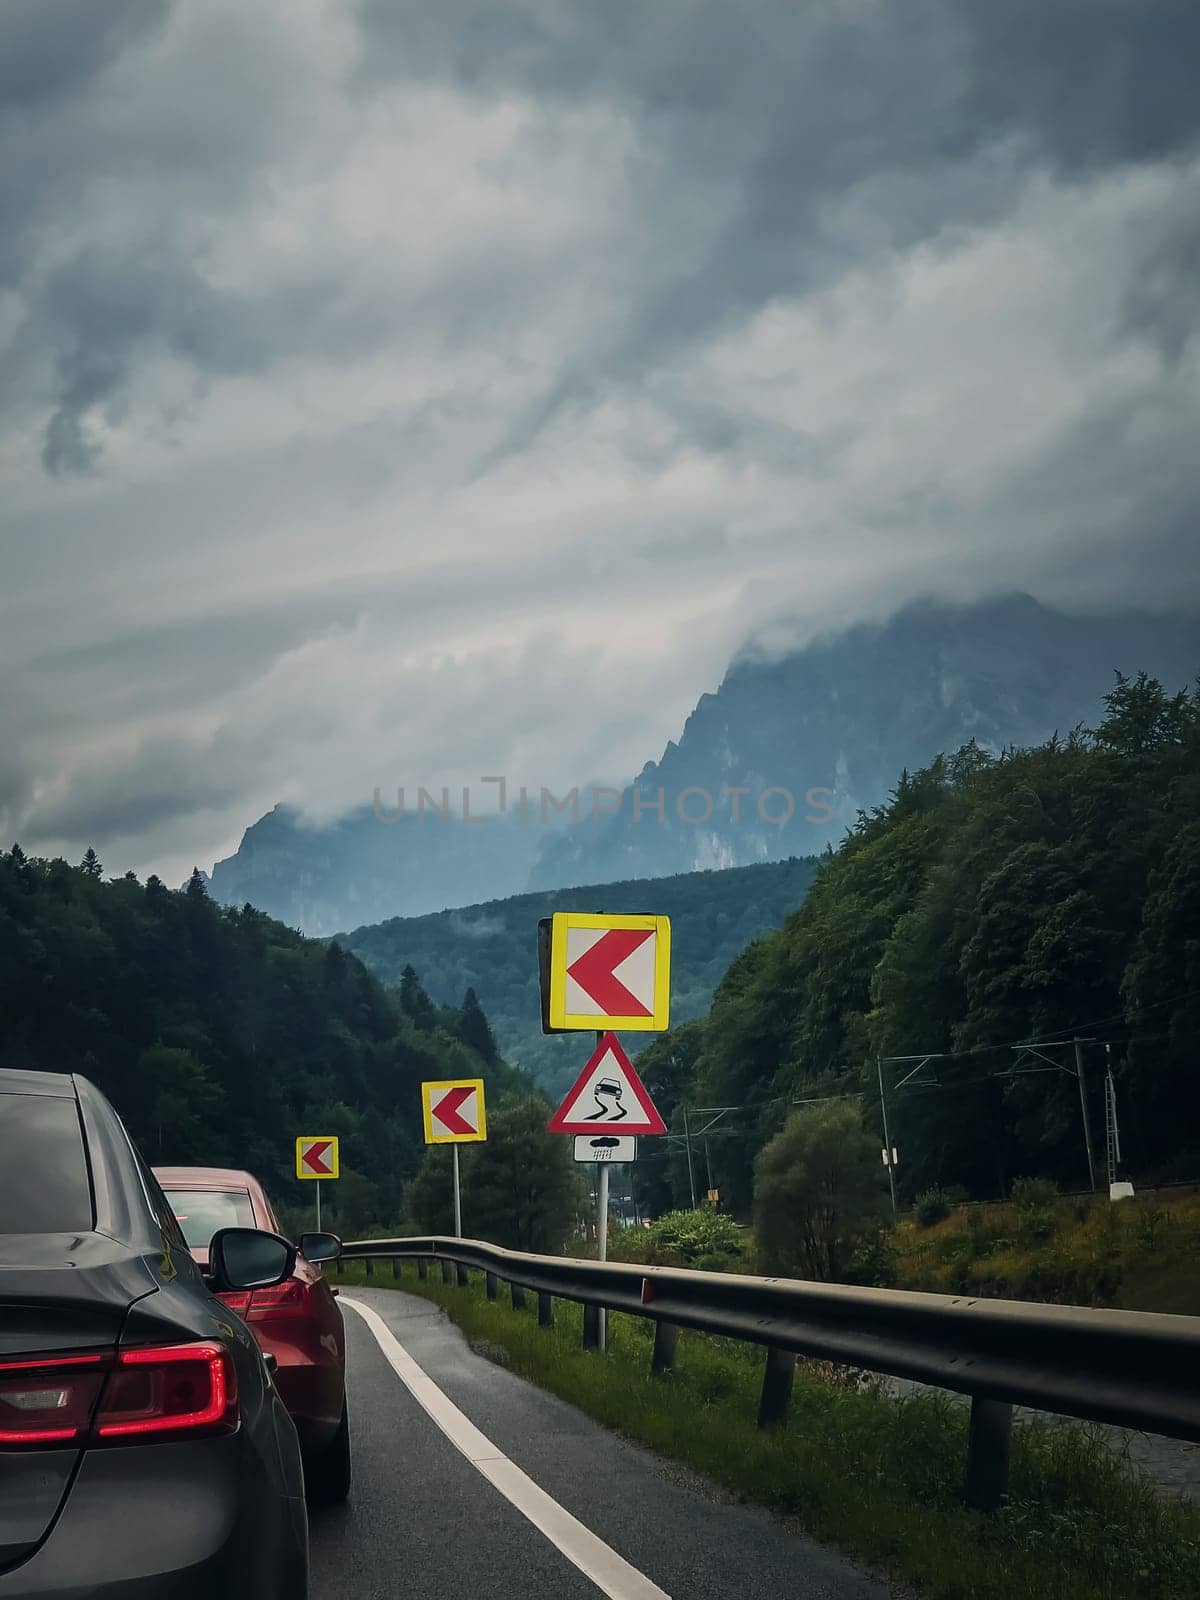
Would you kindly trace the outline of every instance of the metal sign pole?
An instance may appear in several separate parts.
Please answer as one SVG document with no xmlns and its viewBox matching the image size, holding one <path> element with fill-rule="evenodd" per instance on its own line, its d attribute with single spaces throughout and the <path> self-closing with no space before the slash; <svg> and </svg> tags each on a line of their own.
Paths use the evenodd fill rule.
<svg viewBox="0 0 1200 1600">
<path fill-rule="evenodd" d="M 598 1260 L 604 1262 L 607 1258 L 607 1228 L 609 1197 L 609 1164 L 601 1161 L 598 1165 L 599 1171 L 598 1225 Z M 606 1311 L 602 1306 L 599 1310 L 598 1327 L 598 1348 L 603 1351 L 606 1347 Z"/>
<path fill-rule="evenodd" d="M 315 1183 L 316 1197 L 316 1228 L 318 1232 L 322 1231 L 321 1210 L 321 1184 L 318 1178 Z"/>
<path fill-rule="evenodd" d="M 607 1232 L 609 1197 L 609 1168 L 607 1162 L 598 1162 L 598 1205 L 597 1259 L 603 1263 L 607 1258 Z M 598 1347 L 602 1352 L 606 1347 L 606 1310 L 602 1306 L 598 1312 Z M 602 1046 L 604 1035 L 602 1031 L 598 1031 L 596 1035 L 597 1049 Z"/>
<path fill-rule="evenodd" d="M 462 1234 L 460 1171 L 458 1144 L 452 1143 L 454 1206 L 454 1224 L 455 1236 L 461 1238 Z"/>
</svg>

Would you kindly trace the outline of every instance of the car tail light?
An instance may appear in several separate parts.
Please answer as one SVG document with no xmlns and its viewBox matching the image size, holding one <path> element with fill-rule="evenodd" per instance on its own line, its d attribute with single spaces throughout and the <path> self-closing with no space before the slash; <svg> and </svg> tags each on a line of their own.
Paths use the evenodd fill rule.
<svg viewBox="0 0 1200 1600">
<path fill-rule="evenodd" d="M 228 1432 L 238 1421 L 236 1371 L 228 1351 L 218 1343 L 202 1343 L 120 1351 L 102 1398 L 94 1429 L 99 1440 L 182 1431 Z"/>
<path fill-rule="evenodd" d="M 238 1425 L 236 1372 L 229 1352 L 217 1342 L 199 1342 L 57 1358 L 32 1358 L 0 1364 L 0 1447 L 116 1443 L 169 1435 L 229 1432 Z"/>
<path fill-rule="evenodd" d="M 308 1286 L 301 1280 L 293 1278 L 275 1286 L 251 1291 L 249 1310 L 243 1314 L 248 1323 L 281 1316 L 304 1315 L 308 1309 Z"/>
<path fill-rule="evenodd" d="M 109 1359 L 99 1353 L 0 1363 L 0 1447 L 64 1444 L 86 1434 L 110 1364 Z"/>
<path fill-rule="evenodd" d="M 251 1291 L 226 1291 L 217 1294 L 217 1298 L 241 1316 L 245 1316 L 251 1301 Z"/>
</svg>

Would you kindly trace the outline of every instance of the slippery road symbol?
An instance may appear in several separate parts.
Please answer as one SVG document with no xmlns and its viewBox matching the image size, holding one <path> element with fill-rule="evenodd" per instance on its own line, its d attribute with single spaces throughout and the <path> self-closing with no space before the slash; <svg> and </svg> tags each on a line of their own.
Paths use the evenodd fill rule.
<svg viewBox="0 0 1200 1600">
<path fill-rule="evenodd" d="M 621 1104 L 622 1086 L 619 1081 L 611 1078 L 602 1078 L 596 1084 L 592 1094 L 599 1110 L 588 1115 L 584 1120 L 589 1121 L 603 1120 L 613 1122 L 621 1120 L 628 1115 L 628 1108 Z"/>
<path fill-rule="evenodd" d="M 611 1129 L 622 1136 L 665 1133 L 666 1129 L 620 1043 L 612 1033 L 603 1033 L 596 1049 L 549 1123 L 549 1131 L 585 1136 Z"/>
</svg>

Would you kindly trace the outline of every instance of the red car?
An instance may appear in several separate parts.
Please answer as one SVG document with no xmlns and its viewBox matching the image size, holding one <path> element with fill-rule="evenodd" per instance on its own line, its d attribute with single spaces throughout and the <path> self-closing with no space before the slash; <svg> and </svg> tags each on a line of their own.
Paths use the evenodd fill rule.
<svg viewBox="0 0 1200 1600">
<path fill-rule="evenodd" d="M 303 1456 L 307 1497 L 317 1504 L 332 1504 L 346 1499 L 351 1481 L 351 1448 L 345 1390 L 345 1339 L 342 1315 L 329 1284 L 313 1262 L 298 1247 L 294 1274 L 277 1287 L 219 1295 L 248 1324 L 264 1354 L 274 1358 L 276 1387 L 297 1428 Z M 251 1227 L 279 1234 L 279 1224 L 261 1183 L 247 1171 L 194 1167 L 154 1167 L 154 1172 L 175 1213 L 192 1254 L 203 1269 L 208 1265 L 208 1244 L 216 1230 L 227 1227 Z M 304 1234 L 300 1241 L 318 1261 L 334 1258 L 338 1242 L 329 1234 Z"/>
</svg>

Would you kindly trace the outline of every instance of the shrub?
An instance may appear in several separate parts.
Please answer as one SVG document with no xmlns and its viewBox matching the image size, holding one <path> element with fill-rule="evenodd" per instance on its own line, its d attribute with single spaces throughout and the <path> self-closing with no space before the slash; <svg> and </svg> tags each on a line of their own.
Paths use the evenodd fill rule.
<svg viewBox="0 0 1200 1600">
<path fill-rule="evenodd" d="M 846 1276 L 848 1282 L 865 1286 L 885 1288 L 895 1286 L 897 1270 L 897 1256 L 895 1248 L 886 1230 L 880 1228 L 862 1238 L 855 1249 Z"/>
<path fill-rule="evenodd" d="M 647 1229 L 624 1229 L 610 1241 L 611 1258 L 647 1264 L 686 1267 L 712 1271 L 749 1271 L 749 1252 L 742 1232 L 727 1214 L 708 1209 L 672 1211 L 659 1218 Z"/>
<path fill-rule="evenodd" d="M 917 1197 L 914 1206 L 914 1214 L 921 1227 L 929 1227 L 947 1218 L 951 1211 L 951 1200 L 947 1191 L 939 1187 L 932 1187 Z"/>
<path fill-rule="evenodd" d="M 1015 1179 L 1012 1186 L 1011 1197 L 1013 1205 L 1020 1211 L 1040 1211 L 1050 1206 L 1058 1196 L 1058 1188 L 1053 1180 L 1041 1178 L 1023 1178 Z"/>
</svg>

